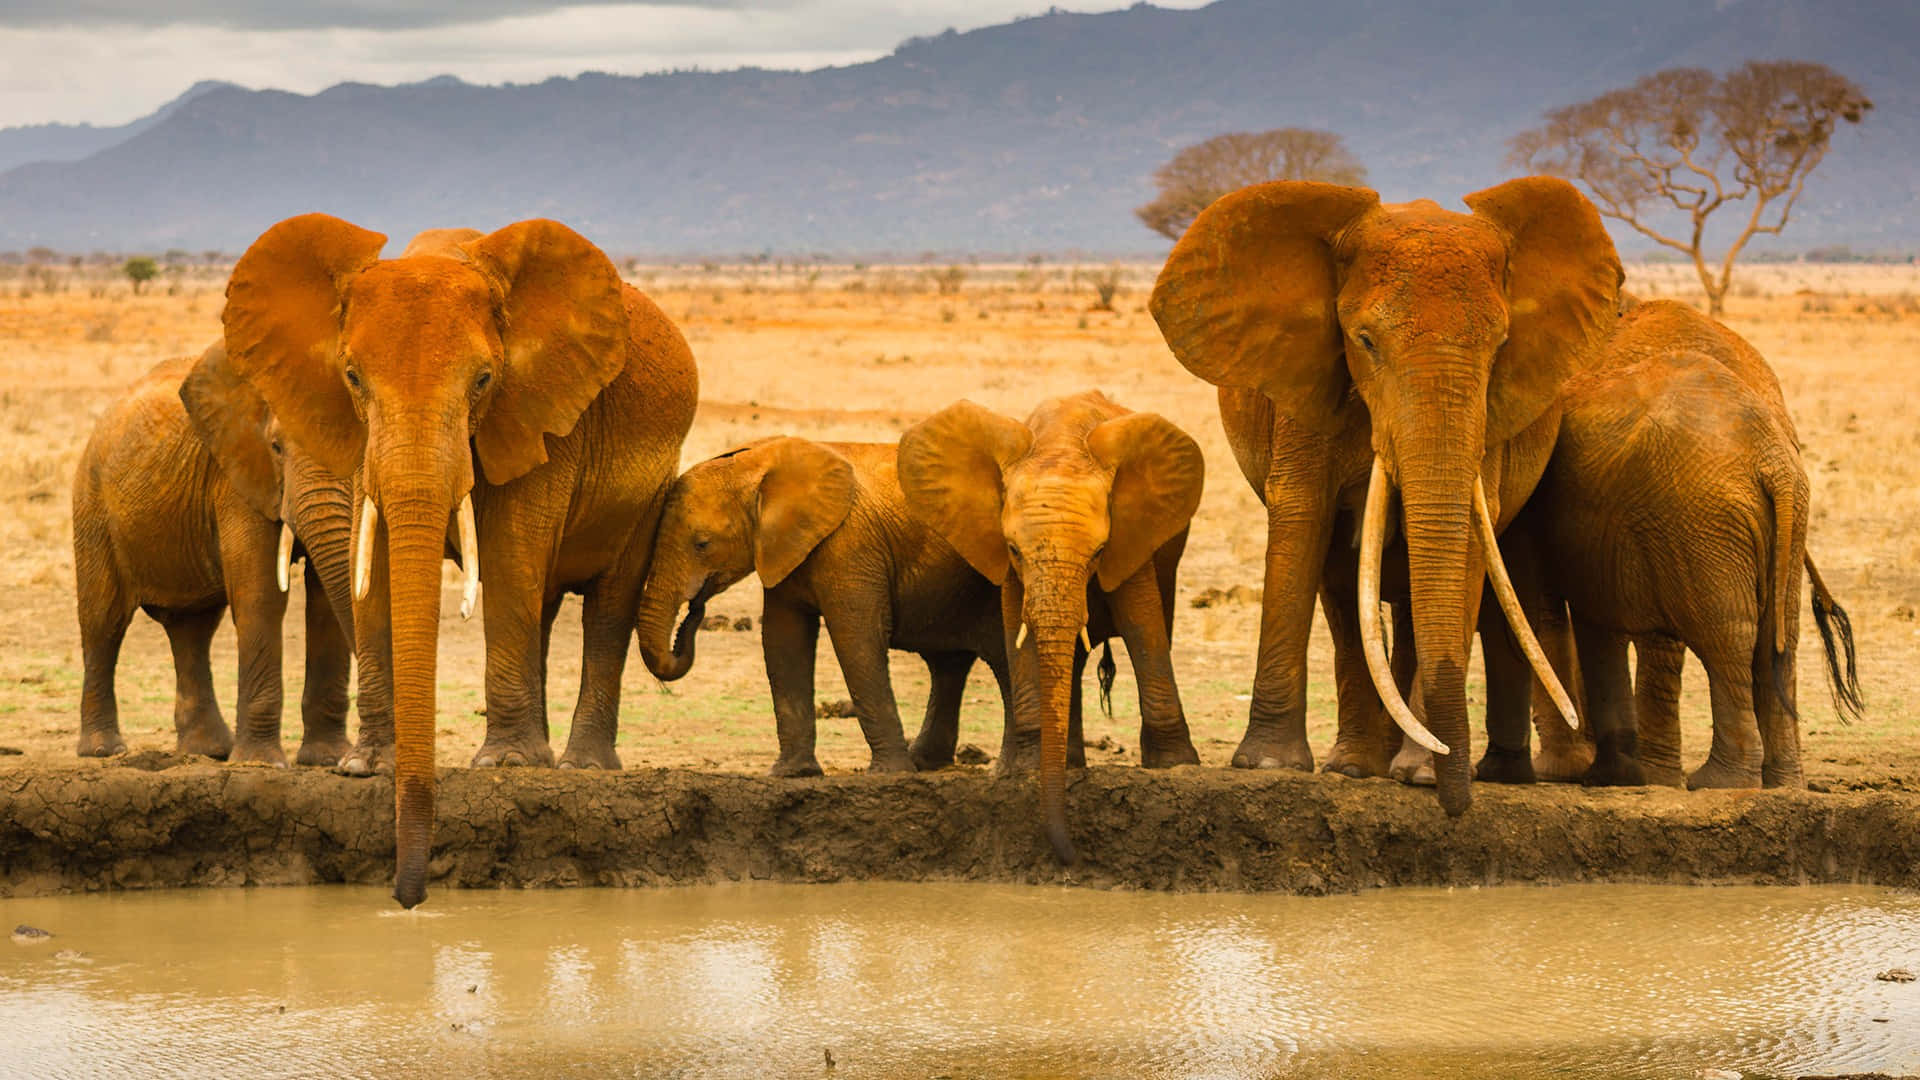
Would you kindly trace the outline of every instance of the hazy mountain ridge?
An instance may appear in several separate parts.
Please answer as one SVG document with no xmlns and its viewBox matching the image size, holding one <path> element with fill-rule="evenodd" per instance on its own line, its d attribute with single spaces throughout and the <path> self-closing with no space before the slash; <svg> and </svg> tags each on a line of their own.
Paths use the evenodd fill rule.
<svg viewBox="0 0 1920 1080">
<path fill-rule="evenodd" d="M 22 164 L 41 162 L 75 161 L 107 148 L 162 122 L 190 100 L 210 91 L 234 85 L 216 80 L 202 80 L 152 113 L 121 125 L 64 124 L 52 123 L 0 128 L 0 173 Z"/>
<path fill-rule="evenodd" d="M 224 87 L 195 94 L 81 161 L 25 165 L 0 175 L 0 246 L 239 248 L 279 217 L 320 208 L 403 238 L 418 228 L 457 223 L 486 228 L 534 215 L 558 216 L 618 252 L 1149 251 L 1160 245 L 1130 214 L 1151 192 L 1147 177 L 1177 146 L 1221 131 L 1301 124 L 1343 132 L 1385 196 L 1450 199 L 1505 177 L 1505 141 L 1542 112 L 1677 63 L 1722 69 L 1754 56 L 1828 61 L 1863 84 L 1878 106 L 1859 132 L 1844 132 L 1779 247 L 1844 243 L 1871 250 L 1920 248 L 1919 5 L 1890 0 L 1625 0 L 1608 9 L 1536 15 L 1447 0 L 1356 0 L 1335 12 L 1318 3 L 1223 0 L 1197 12 L 1136 7 L 1097 15 L 1052 14 L 970 32 L 917 39 L 875 62 L 807 73 L 745 71 L 624 77 L 592 74 L 524 86 L 480 87 L 445 78 L 394 88 L 345 83 L 312 96 Z M 1642 251 L 1648 242 L 1621 230 L 1623 247 Z"/>
</svg>

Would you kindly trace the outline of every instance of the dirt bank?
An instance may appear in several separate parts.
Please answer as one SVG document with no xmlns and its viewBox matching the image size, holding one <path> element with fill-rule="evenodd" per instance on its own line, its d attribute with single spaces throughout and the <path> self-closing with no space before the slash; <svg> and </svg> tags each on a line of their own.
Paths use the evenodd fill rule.
<svg viewBox="0 0 1920 1080">
<path fill-rule="evenodd" d="M 1071 818 L 1085 862 L 1069 872 L 1054 867 L 1034 825 L 1034 787 L 968 770 L 899 778 L 852 776 L 783 780 L 667 769 L 587 776 L 555 771 L 443 770 L 432 874 L 440 887 L 647 886 L 755 879 L 813 883 L 855 879 L 1069 882 L 1102 887 L 1318 893 L 1387 886 L 1612 881 L 1692 883 L 1872 883 L 1920 887 L 1920 795 L 1901 793 L 1699 793 L 1476 786 L 1473 811 L 1457 822 L 1445 819 L 1429 793 L 1384 782 L 1192 768 L 1152 775 L 1129 767 L 1100 767 L 1070 786 Z M 387 779 L 352 779 L 313 769 L 282 771 L 139 755 L 108 768 L 26 767 L 0 771 L 0 896 L 187 885 L 384 883 L 392 871 L 392 787 Z"/>
</svg>

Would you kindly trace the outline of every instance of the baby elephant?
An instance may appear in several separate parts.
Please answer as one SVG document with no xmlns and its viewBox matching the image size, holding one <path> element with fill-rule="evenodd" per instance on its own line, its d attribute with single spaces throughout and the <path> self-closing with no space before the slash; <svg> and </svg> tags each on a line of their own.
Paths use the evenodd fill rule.
<svg viewBox="0 0 1920 1080">
<path fill-rule="evenodd" d="M 814 668 L 820 622 L 825 622 L 872 755 L 871 771 L 929 770 L 951 763 L 965 683 L 976 657 L 987 661 L 1001 687 L 1003 703 L 1011 700 L 997 588 L 973 571 L 948 543 L 907 514 L 896 473 L 896 447 L 883 444 L 823 443 L 779 436 L 751 444 L 694 466 L 674 482 L 667 496 L 637 622 L 642 659 L 659 679 L 670 681 L 683 677 L 694 662 L 694 643 L 707 600 L 753 572 L 763 586 L 763 646 L 780 750 L 772 776 L 820 775 L 815 753 Z M 904 739 L 888 668 L 888 648 L 918 652 L 928 664 L 932 686 L 924 727 L 910 750 Z M 689 612 L 675 633 L 672 620 L 684 603 Z"/>
<path fill-rule="evenodd" d="M 166 628 L 176 673 L 175 727 L 177 749 L 240 761 L 286 764 L 280 743 L 282 623 L 289 560 L 305 556 L 283 522 L 281 455 L 265 403 L 229 371 L 223 346 L 215 344 L 198 359 L 164 361 L 138 382 L 103 415 L 81 457 L 74 483 L 73 516 L 76 587 L 84 666 L 78 754 L 103 757 L 126 750 L 117 717 L 114 676 L 122 640 L 136 610 L 145 610 Z M 343 747 L 350 649 L 309 561 L 307 603 L 307 672 L 301 764 L 331 764 Z M 209 645 L 229 605 L 233 612 L 239 647 L 238 738 L 226 725 L 215 698 L 209 662 Z"/>
</svg>

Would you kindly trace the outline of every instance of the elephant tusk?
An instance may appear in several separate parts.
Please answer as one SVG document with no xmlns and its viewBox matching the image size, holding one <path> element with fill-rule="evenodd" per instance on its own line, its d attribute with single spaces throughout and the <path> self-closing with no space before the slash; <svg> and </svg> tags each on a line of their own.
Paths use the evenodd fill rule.
<svg viewBox="0 0 1920 1080">
<path fill-rule="evenodd" d="M 1445 755 L 1451 752 L 1417 718 L 1400 694 L 1391 674 L 1380 625 L 1380 570 L 1384 552 L 1385 520 L 1391 485 L 1381 458 L 1376 455 L 1373 462 L 1363 520 L 1361 551 L 1358 568 L 1359 621 L 1365 659 L 1377 693 L 1391 717 L 1411 740 L 1436 754 Z"/>
<path fill-rule="evenodd" d="M 463 620 L 469 619 L 475 607 L 480 588 L 477 529 L 472 498 L 470 493 L 463 498 L 456 518 L 464 576 L 464 587 L 460 612 Z"/>
<path fill-rule="evenodd" d="M 286 593 L 289 589 L 290 567 L 294 542 L 294 537 L 290 526 L 283 521 L 279 541 L 276 559 L 276 581 L 280 591 Z"/>
<path fill-rule="evenodd" d="M 1473 495 L 1476 527 L 1486 558 L 1486 570 L 1490 583 L 1516 639 L 1534 672 L 1571 728 L 1578 730 L 1579 723 L 1571 698 L 1548 661 L 1514 590 L 1500 551 L 1482 480 L 1476 476 Z"/>
<path fill-rule="evenodd" d="M 1079 639 L 1082 645 L 1090 655 L 1093 648 L 1089 633 L 1085 625 L 1081 627 Z"/>
<path fill-rule="evenodd" d="M 1023 648 L 1027 640 L 1028 634 L 1028 624 L 1023 620 L 1019 627 L 1015 642 L 1015 649 Z"/>
<path fill-rule="evenodd" d="M 377 523 L 378 513 L 374 501 L 363 492 L 359 528 L 357 532 L 353 579 L 353 598 L 359 600 L 366 596 L 370 581 L 374 531 Z"/>
</svg>

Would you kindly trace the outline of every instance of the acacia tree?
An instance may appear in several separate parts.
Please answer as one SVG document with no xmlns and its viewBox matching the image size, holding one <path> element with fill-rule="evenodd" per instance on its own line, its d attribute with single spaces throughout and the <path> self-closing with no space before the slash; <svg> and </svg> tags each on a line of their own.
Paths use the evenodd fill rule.
<svg viewBox="0 0 1920 1080">
<path fill-rule="evenodd" d="M 1857 85 L 1822 64 L 1790 61 L 1753 61 L 1722 77 L 1701 69 L 1677 68 L 1647 76 L 1631 86 L 1547 112 L 1545 125 L 1522 133 L 1510 141 L 1512 165 L 1579 181 L 1589 189 L 1600 211 L 1658 243 L 1690 256 L 1714 316 L 1721 313 L 1735 262 L 1753 236 L 1782 232 L 1812 172 L 1826 156 L 1837 123 L 1858 123 L 1873 106 Z M 1704 250 L 1707 220 L 1722 207 L 1749 200 L 1751 206 L 1714 270 Z M 1686 227 L 1664 231 L 1656 224 L 1678 213 Z"/>
<path fill-rule="evenodd" d="M 1314 180 L 1353 185 L 1365 182 L 1366 170 L 1345 146 L 1341 136 L 1331 132 L 1300 128 L 1282 128 L 1262 132 L 1223 134 L 1184 148 L 1152 175 L 1159 194 L 1153 201 L 1136 209 L 1135 213 L 1148 228 L 1176 241 L 1200 212 L 1220 197 L 1244 187 L 1273 180 Z"/>
</svg>

